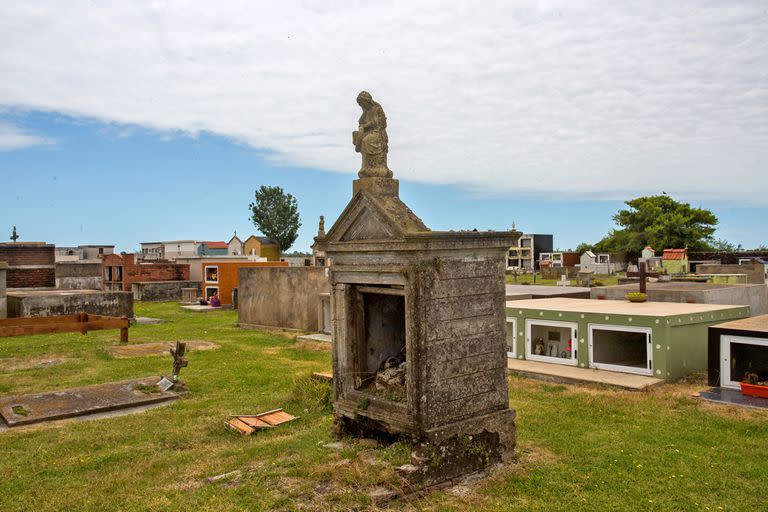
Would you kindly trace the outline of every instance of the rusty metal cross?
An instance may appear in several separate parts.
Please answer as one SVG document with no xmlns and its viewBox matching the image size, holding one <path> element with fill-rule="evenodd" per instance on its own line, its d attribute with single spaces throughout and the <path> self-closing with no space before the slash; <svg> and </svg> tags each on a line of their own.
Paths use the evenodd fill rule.
<svg viewBox="0 0 768 512">
<path fill-rule="evenodd" d="M 182 368 L 188 366 L 188 360 L 184 357 L 186 349 L 186 343 L 177 341 L 175 349 L 170 349 L 170 353 L 174 359 L 173 366 L 173 370 L 172 379 L 174 383 L 178 382 L 179 378 L 179 374 Z"/>
</svg>

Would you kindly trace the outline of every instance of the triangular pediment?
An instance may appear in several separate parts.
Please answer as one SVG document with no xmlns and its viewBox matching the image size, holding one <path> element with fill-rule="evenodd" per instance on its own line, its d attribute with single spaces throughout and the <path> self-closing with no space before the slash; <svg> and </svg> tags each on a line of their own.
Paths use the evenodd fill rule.
<svg viewBox="0 0 768 512">
<path fill-rule="evenodd" d="M 327 235 L 325 239 L 325 243 L 380 240 L 398 240 L 404 238 L 404 233 L 401 228 L 376 201 L 361 192 L 355 195 Z"/>
<path fill-rule="evenodd" d="M 378 240 L 398 238 L 386 221 L 383 220 L 381 216 L 371 209 L 365 208 L 357 217 L 341 237 L 340 241 L 373 240 Z"/>
</svg>

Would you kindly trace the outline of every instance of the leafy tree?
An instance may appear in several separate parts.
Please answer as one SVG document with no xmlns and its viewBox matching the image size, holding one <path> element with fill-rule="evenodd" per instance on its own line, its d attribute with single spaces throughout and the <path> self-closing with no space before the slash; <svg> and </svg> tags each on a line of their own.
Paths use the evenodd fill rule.
<svg viewBox="0 0 768 512">
<path fill-rule="evenodd" d="M 262 185 L 255 193 L 255 201 L 249 205 L 252 213 L 251 219 L 257 229 L 267 237 L 278 242 L 280 250 L 284 251 L 291 247 L 298 236 L 298 230 L 301 225 L 297 202 L 294 196 L 286 192 L 279 186 L 266 186 Z"/>
<path fill-rule="evenodd" d="M 594 245 L 586 243 L 581 243 L 576 247 L 575 251 L 581 254 L 594 249 Z"/>
<path fill-rule="evenodd" d="M 726 240 L 722 239 L 717 239 L 712 243 L 711 248 L 716 251 L 721 252 L 738 252 L 744 250 L 741 244 L 736 245 Z"/>
<path fill-rule="evenodd" d="M 643 248 L 648 245 L 659 251 L 665 248 L 687 248 L 692 251 L 704 251 L 710 249 L 713 242 L 713 234 L 719 219 L 708 209 L 693 208 L 690 204 L 676 201 L 665 193 L 661 195 L 641 197 L 625 202 L 630 208 L 618 212 L 612 219 L 621 228 L 612 230 L 608 235 L 595 245 L 595 250 L 602 252 L 620 252 L 625 251 L 631 256 L 638 256 Z"/>
</svg>

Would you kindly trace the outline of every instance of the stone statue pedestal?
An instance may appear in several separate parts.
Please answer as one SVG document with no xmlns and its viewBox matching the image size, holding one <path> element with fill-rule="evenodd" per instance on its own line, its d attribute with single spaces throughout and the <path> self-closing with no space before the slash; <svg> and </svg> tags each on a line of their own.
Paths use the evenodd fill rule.
<svg viewBox="0 0 768 512">
<path fill-rule="evenodd" d="M 362 190 L 374 196 L 383 197 L 399 197 L 399 180 L 390 178 L 376 177 L 365 177 L 353 181 L 353 196 Z"/>
</svg>

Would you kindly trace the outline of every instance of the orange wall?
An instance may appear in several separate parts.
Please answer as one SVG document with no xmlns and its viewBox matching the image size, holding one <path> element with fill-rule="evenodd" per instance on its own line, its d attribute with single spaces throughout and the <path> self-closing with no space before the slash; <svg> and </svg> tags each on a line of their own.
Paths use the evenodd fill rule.
<svg viewBox="0 0 768 512">
<path fill-rule="evenodd" d="M 214 287 L 218 286 L 218 294 L 222 305 L 229 305 L 232 301 L 232 290 L 238 286 L 238 272 L 240 267 L 285 267 L 289 266 L 287 262 L 279 262 L 275 261 L 261 262 L 236 261 L 226 262 L 222 261 L 214 262 L 201 263 L 201 270 L 203 278 L 203 293 L 206 294 L 206 289 L 210 287 Z M 206 281 L 206 267 L 218 267 L 218 283 L 211 283 Z"/>
</svg>

